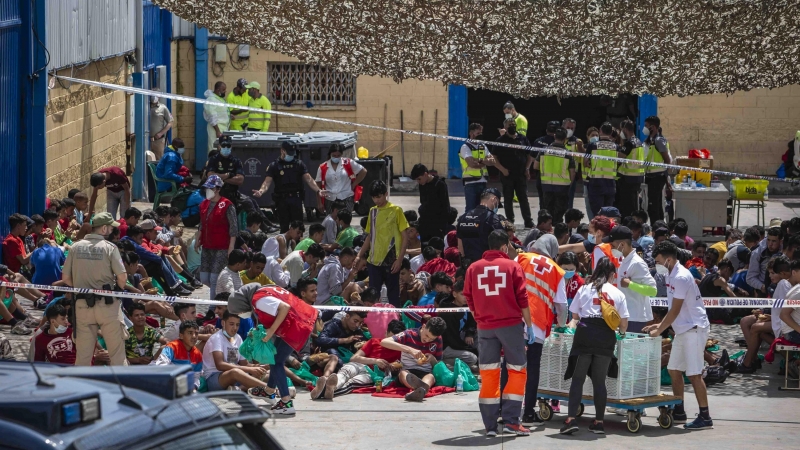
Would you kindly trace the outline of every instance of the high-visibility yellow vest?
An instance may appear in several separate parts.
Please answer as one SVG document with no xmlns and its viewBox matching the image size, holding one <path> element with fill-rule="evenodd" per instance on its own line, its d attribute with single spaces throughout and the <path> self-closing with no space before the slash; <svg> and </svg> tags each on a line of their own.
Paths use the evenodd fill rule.
<svg viewBox="0 0 800 450">
<path fill-rule="evenodd" d="M 527 118 L 520 114 L 519 113 L 515 119 L 517 133 L 523 136 L 527 136 L 528 123 Z"/>
<path fill-rule="evenodd" d="M 585 180 L 588 176 L 587 172 L 584 168 L 583 157 L 578 157 L 580 158 L 575 158 L 576 168 L 576 173 L 580 170 L 580 177 Z M 574 143 L 570 143 L 568 140 L 565 144 L 565 148 L 570 152 L 576 152 L 577 148 L 577 141 Z"/>
<path fill-rule="evenodd" d="M 271 115 L 272 114 L 250 111 L 248 122 L 248 129 L 253 129 L 258 131 L 267 132 L 269 128 Z M 271 104 L 266 95 L 262 95 L 257 99 L 251 98 L 248 106 L 265 110 L 271 110 Z"/>
<path fill-rule="evenodd" d="M 625 176 L 629 176 L 640 177 L 645 175 L 645 167 L 643 164 L 629 163 L 621 163 L 618 170 L 620 175 Z M 626 159 L 633 161 L 644 161 L 644 149 L 642 143 L 637 138 L 633 138 L 630 142 L 635 146 L 628 155 Z"/>
<path fill-rule="evenodd" d="M 571 183 L 568 167 L 569 167 L 569 161 L 567 158 L 559 156 L 545 154 L 543 153 L 540 157 L 540 162 L 539 167 L 540 173 L 540 177 L 542 185 L 548 185 L 569 186 Z"/>
<path fill-rule="evenodd" d="M 612 180 L 616 178 L 617 164 L 615 161 L 611 161 L 596 159 L 589 159 L 588 176 L 594 179 L 610 179 Z M 613 157 L 617 157 L 617 145 L 610 141 L 600 140 L 594 145 L 600 147 L 591 151 L 591 155 L 596 156 Z"/>
<path fill-rule="evenodd" d="M 229 127 L 230 130 L 241 131 L 243 130 L 243 125 L 247 123 L 249 116 L 248 111 L 245 111 L 239 114 L 231 115 L 231 119 Z M 226 98 L 228 104 L 247 107 L 249 105 L 250 97 L 246 91 L 240 95 L 236 95 L 234 92 L 230 92 Z M 231 111 L 238 108 L 229 108 Z"/>
<path fill-rule="evenodd" d="M 462 171 L 462 182 L 469 182 L 478 181 L 482 178 L 487 176 L 488 172 L 485 167 L 479 168 L 471 168 L 468 164 L 465 158 L 464 158 L 459 154 Z M 480 159 L 485 159 L 486 155 L 486 148 L 482 145 L 477 146 L 468 142 L 466 144 L 470 149 L 472 153 L 472 157 L 477 160 Z"/>
<path fill-rule="evenodd" d="M 654 144 L 651 144 L 649 147 L 647 161 L 653 163 L 664 163 L 663 157 Z M 647 166 L 646 169 L 646 173 L 658 173 L 666 171 L 667 169 L 663 167 L 657 167 Z M 667 149 L 669 152 L 669 143 L 667 143 Z"/>
</svg>

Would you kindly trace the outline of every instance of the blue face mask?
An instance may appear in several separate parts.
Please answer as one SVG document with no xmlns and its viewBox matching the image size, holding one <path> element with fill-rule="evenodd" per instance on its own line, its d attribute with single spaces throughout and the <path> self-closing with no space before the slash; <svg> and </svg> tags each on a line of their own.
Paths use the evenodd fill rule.
<svg viewBox="0 0 800 450">
<path fill-rule="evenodd" d="M 220 153 L 223 157 L 227 157 L 230 156 L 231 152 L 231 149 L 227 147 L 223 147 L 220 151 Z"/>
<path fill-rule="evenodd" d="M 234 337 L 230 335 L 229 335 L 226 330 L 222 329 L 223 334 L 227 339 L 231 339 Z"/>
<path fill-rule="evenodd" d="M 341 158 L 339 157 L 332 157 L 331 160 L 332 163 L 337 164 L 341 161 Z"/>
<path fill-rule="evenodd" d="M 568 270 L 570 271 L 565 271 L 564 278 L 566 279 L 570 279 L 575 275 L 575 271 L 573 270 Z"/>
<path fill-rule="evenodd" d="M 593 244 L 595 244 L 595 235 L 593 234 L 589 234 L 588 237 L 588 241 Z"/>
<path fill-rule="evenodd" d="M 179 155 L 185 154 L 184 153 L 185 149 L 183 148 L 179 148 L 176 150 Z"/>
<path fill-rule="evenodd" d="M 284 160 L 286 162 L 292 162 L 294 160 L 294 156 L 292 155 L 285 155 Z"/>
<path fill-rule="evenodd" d="M 499 210 L 499 209 L 500 208 L 496 207 L 492 210 L 493 212 L 493 213 L 497 214 Z"/>
<path fill-rule="evenodd" d="M 595 136 L 594 136 L 589 139 L 590 144 L 591 143 L 594 143 L 599 141 L 599 137 Z"/>
</svg>

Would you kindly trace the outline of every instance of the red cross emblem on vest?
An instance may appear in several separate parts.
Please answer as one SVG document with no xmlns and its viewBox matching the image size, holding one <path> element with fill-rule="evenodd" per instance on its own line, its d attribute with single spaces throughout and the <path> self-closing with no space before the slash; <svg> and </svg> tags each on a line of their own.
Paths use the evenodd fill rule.
<svg viewBox="0 0 800 450">
<path fill-rule="evenodd" d="M 532 259 L 531 262 L 534 263 L 534 272 L 540 275 L 545 275 L 543 274 L 550 273 L 553 269 L 552 265 L 547 258 L 542 255 L 538 255 L 537 257 Z"/>
<path fill-rule="evenodd" d="M 498 266 L 488 266 L 484 268 L 483 273 L 477 276 L 477 284 L 478 288 L 483 290 L 486 296 L 492 296 L 499 295 L 501 288 L 505 288 L 507 284 L 506 281 L 507 274 L 500 272 Z"/>
</svg>

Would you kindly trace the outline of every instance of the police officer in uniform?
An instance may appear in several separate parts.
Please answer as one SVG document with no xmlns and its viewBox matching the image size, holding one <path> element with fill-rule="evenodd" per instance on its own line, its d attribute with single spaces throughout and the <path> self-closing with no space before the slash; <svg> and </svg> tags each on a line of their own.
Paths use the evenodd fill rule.
<svg viewBox="0 0 800 450">
<path fill-rule="evenodd" d="M 554 121 L 549 121 L 546 126 L 546 135 L 540 137 L 533 141 L 532 146 L 536 148 L 546 148 L 552 145 L 554 141 L 554 135 L 556 131 L 562 124 L 556 120 Z M 535 181 L 540 208 L 542 208 L 543 200 L 544 200 L 542 182 L 540 174 L 538 170 L 533 170 L 531 176 Z M 533 150 L 533 157 L 537 159 L 540 153 Z"/>
<path fill-rule="evenodd" d="M 273 197 L 279 216 L 281 234 L 288 231 L 290 222 L 297 220 L 303 221 L 304 183 L 321 197 L 328 192 L 319 188 L 307 170 L 306 166 L 299 158 L 296 144 L 288 141 L 283 141 L 281 148 L 280 158 L 269 165 L 266 172 L 266 177 L 260 189 L 253 191 L 253 197 L 259 198 L 267 191 L 274 180 L 276 184 Z"/>
<path fill-rule="evenodd" d="M 497 213 L 499 208 L 503 206 L 501 202 L 501 192 L 495 188 L 489 188 L 483 191 L 479 205 L 459 218 L 457 224 L 457 234 L 459 251 L 463 257 L 476 261 L 482 258 L 484 252 L 489 250 L 488 236 L 495 230 L 504 230 L 501 220 Z"/>
<path fill-rule="evenodd" d="M 589 205 L 593 214 L 597 214 L 601 208 L 614 205 L 616 190 L 617 162 L 591 158 L 588 156 L 615 157 L 626 157 L 620 150 L 619 146 L 612 140 L 613 127 L 610 123 L 606 122 L 601 125 L 599 132 L 599 141 L 591 143 L 586 147 L 586 156 L 584 160 L 584 166 L 588 173 L 588 181 L 586 185 L 588 189 Z"/>
<path fill-rule="evenodd" d="M 569 192 L 570 186 L 575 178 L 575 162 L 571 156 L 562 156 L 551 154 L 541 153 L 534 164 L 534 168 L 539 170 L 542 187 L 542 198 L 541 209 L 545 209 L 550 212 L 553 218 L 553 223 L 563 223 L 564 214 L 567 210 Z M 558 127 L 554 135 L 554 141 L 549 148 L 566 151 L 565 143 L 567 139 L 567 130 Z"/>
<path fill-rule="evenodd" d="M 574 135 L 576 128 L 576 121 L 571 118 L 566 118 L 562 121 L 562 125 L 561 127 L 567 131 L 567 138 L 565 145 L 566 150 L 570 152 L 584 153 L 584 148 L 583 141 Z M 568 193 L 569 197 L 567 209 L 573 209 L 574 199 L 577 186 L 580 181 L 580 177 L 575 177 L 571 185 Z M 578 166 L 582 166 L 582 157 L 580 160 L 576 160 L 576 174 L 578 170 Z"/>
<path fill-rule="evenodd" d="M 91 222 L 92 232 L 72 246 L 63 267 L 62 279 L 67 285 L 75 288 L 122 291 L 127 279 L 126 272 L 118 248 L 106 239 L 114 227 L 120 226 L 109 213 L 95 214 Z M 76 353 L 76 366 L 91 366 L 97 339 L 98 328 L 102 328 L 103 337 L 106 343 L 111 365 L 127 365 L 125 343 L 129 336 L 124 323 L 120 300 L 114 297 L 91 294 L 76 294 L 73 306 Z"/>
<path fill-rule="evenodd" d="M 618 171 L 619 176 L 617 182 L 616 200 L 615 205 L 619 210 L 623 218 L 631 216 L 633 212 L 639 209 L 638 204 L 638 197 L 641 186 L 644 182 L 645 168 L 644 164 L 628 163 L 619 164 Z M 642 142 L 636 136 L 636 127 L 633 121 L 625 119 L 621 123 L 621 137 L 623 141 L 621 150 L 627 155 L 626 159 L 634 161 L 644 162 L 644 150 Z"/>
<path fill-rule="evenodd" d="M 220 152 L 210 157 L 207 163 L 207 176 L 216 175 L 220 177 L 223 182 L 223 186 L 220 191 L 220 195 L 233 202 L 238 211 L 245 211 L 248 216 L 260 211 L 256 201 L 238 191 L 244 180 L 243 164 L 240 159 L 232 155 L 232 140 L 231 136 L 223 136 L 219 138 L 220 144 Z M 272 228 L 272 223 L 264 219 L 262 229 L 273 231 Z"/>
<path fill-rule="evenodd" d="M 646 161 L 653 163 L 659 163 L 670 164 L 672 160 L 671 154 L 668 142 L 661 132 L 659 116 L 649 116 L 645 120 L 642 132 L 646 139 L 644 144 Z M 651 224 L 664 219 L 664 200 L 665 196 L 664 189 L 667 183 L 667 171 L 664 167 L 647 166 L 645 175 L 648 192 L 648 205 L 647 210 Z"/>
</svg>

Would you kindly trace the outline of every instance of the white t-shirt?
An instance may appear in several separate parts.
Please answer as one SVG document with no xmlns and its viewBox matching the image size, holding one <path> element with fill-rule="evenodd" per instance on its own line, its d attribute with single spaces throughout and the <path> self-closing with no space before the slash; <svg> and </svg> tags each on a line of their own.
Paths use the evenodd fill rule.
<svg viewBox="0 0 800 450">
<path fill-rule="evenodd" d="M 279 306 L 284 302 L 276 297 L 270 296 L 264 296 L 255 303 L 255 308 L 267 314 L 272 316 L 276 316 L 278 311 Z"/>
<path fill-rule="evenodd" d="M 291 280 L 289 274 L 282 269 L 281 265 L 277 261 L 275 257 L 267 257 L 267 262 L 262 273 L 263 273 L 279 286 L 286 288 L 290 287 Z"/>
<path fill-rule="evenodd" d="M 424 265 L 425 261 L 423 255 L 421 254 L 410 259 L 410 265 L 412 272 L 416 274 L 421 266 Z"/>
<path fill-rule="evenodd" d="M 570 312 L 577 314 L 582 318 L 602 318 L 602 313 L 600 305 L 600 298 L 597 294 L 596 290 L 592 284 L 584 284 L 577 292 L 569 308 Z M 609 302 L 616 308 L 620 318 L 629 318 L 629 313 L 625 296 L 619 289 L 608 283 L 602 286 L 602 291 L 608 298 Z"/>
<path fill-rule="evenodd" d="M 240 361 L 245 359 L 239 354 L 239 348 L 242 344 L 242 338 L 237 334 L 234 335 L 233 343 L 226 338 L 221 329 L 208 339 L 204 347 L 203 354 L 203 374 L 205 378 L 214 373 L 219 372 L 214 361 L 213 352 L 221 352 L 223 356 L 223 360 L 229 364 L 238 365 Z"/>
<path fill-rule="evenodd" d="M 674 298 L 683 299 L 683 304 L 679 313 L 672 325 L 672 327 L 676 334 L 681 334 L 690 330 L 695 327 L 704 328 L 708 328 L 710 325 L 699 289 L 691 272 L 682 265 L 677 262 L 670 273 L 666 278 L 667 288 L 667 297 L 670 310 Z"/>
<path fill-rule="evenodd" d="M 351 184 L 351 180 L 344 167 L 343 160 L 338 164 L 336 169 L 333 169 L 330 160 L 325 163 L 327 166 L 325 184 L 325 190 L 328 191 L 327 200 L 344 200 L 354 195 Z M 354 160 L 350 160 L 350 164 L 354 175 L 358 175 L 364 168 Z M 322 182 L 322 172 L 319 167 L 315 181 Z"/>
<path fill-rule="evenodd" d="M 787 280 L 782 280 L 777 283 L 773 296 L 774 299 L 786 299 L 792 288 L 791 283 Z M 783 321 L 780 318 L 781 308 L 772 311 L 771 316 L 771 323 L 774 335 L 778 337 L 783 329 L 784 325 Z"/>
<path fill-rule="evenodd" d="M 633 282 L 640 284 L 647 285 L 656 288 L 656 284 L 655 280 L 652 276 L 646 263 L 637 255 L 635 251 L 631 251 L 628 256 L 624 257 L 617 271 L 617 279 L 628 278 Z M 620 291 L 625 295 L 630 314 L 629 320 L 636 322 L 648 322 L 653 320 L 652 307 L 650 301 L 650 297 L 640 294 L 628 288 L 619 287 Z"/>
<path fill-rule="evenodd" d="M 472 151 L 468 145 L 463 144 L 460 149 L 460 156 L 465 159 L 469 157 L 473 157 Z M 488 182 L 484 176 L 480 180 L 472 181 L 465 182 L 464 184 L 483 183 Z M 487 148 L 485 151 L 485 157 L 488 158 L 491 154 Z"/>
<path fill-rule="evenodd" d="M 268 257 L 272 257 L 276 258 L 276 259 L 280 257 L 279 251 L 279 245 L 278 236 L 282 236 L 282 240 L 287 239 L 282 234 L 278 234 L 280 235 L 273 236 L 267 239 L 262 246 L 261 253 Z M 291 251 L 288 248 L 287 251 Z"/>
<path fill-rule="evenodd" d="M 303 252 L 298 250 L 291 253 L 285 258 L 281 264 L 282 268 L 290 274 L 290 284 L 293 288 L 302 276 L 302 274 L 305 269 L 305 261 L 302 255 Z"/>
<path fill-rule="evenodd" d="M 787 299 L 800 300 L 800 284 L 798 284 L 789 291 L 785 297 Z M 800 324 L 800 308 L 792 308 L 791 318 L 797 323 Z M 781 321 L 781 334 L 784 335 L 796 330 Z M 775 311 L 773 311 L 773 315 L 775 315 Z M 778 316 L 781 312 L 777 312 Z"/>
<path fill-rule="evenodd" d="M 182 321 L 178 320 L 173 322 L 171 326 L 165 329 L 163 335 L 168 342 L 170 342 L 179 339 L 179 331 Z"/>
</svg>

